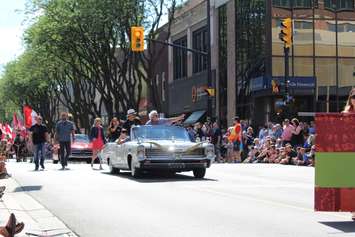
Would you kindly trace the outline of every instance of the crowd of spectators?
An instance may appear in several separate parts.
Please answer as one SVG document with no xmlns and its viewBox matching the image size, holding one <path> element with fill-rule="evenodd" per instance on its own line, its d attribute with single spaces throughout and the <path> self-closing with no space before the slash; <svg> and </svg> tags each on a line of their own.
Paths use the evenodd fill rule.
<svg viewBox="0 0 355 237">
<path fill-rule="evenodd" d="M 198 123 L 194 125 L 190 125 L 187 129 L 191 140 L 198 141 L 210 140 L 215 146 L 217 156 L 216 161 L 222 163 L 270 163 L 306 166 L 314 166 L 315 148 L 315 126 L 313 121 L 309 123 L 299 121 L 295 118 L 291 120 L 285 119 L 282 124 L 274 123 L 270 122 L 263 126 L 256 129 L 251 126 L 245 121 L 240 120 L 241 130 L 241 136 L 239 144 L 238 142 L 239 149 L 235 149 L 235 143 L 231 142 L 230 135 L 234 128 L 234 125 L 226 129 L 221 129 L 217 122 L 212 123 L 208 121 L 204 123 Z"/>
</svg>

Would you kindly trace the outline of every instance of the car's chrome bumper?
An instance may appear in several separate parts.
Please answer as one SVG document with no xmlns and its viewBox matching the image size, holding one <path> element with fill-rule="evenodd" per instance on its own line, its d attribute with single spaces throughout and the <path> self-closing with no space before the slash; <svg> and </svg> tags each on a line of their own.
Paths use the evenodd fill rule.
<svg viewBox="0 0 355 237">
<path fill-rule="evenodd" d="M 86 154 L 71 154 L 70 156 L 69 154 L 69 159 L 87 159 L 92 158 L 92 155 Z"/>
<path fill-rule="evenodd" d="M 169 170 L 184 171 L 188 171 L 199 168 L 209 168 L 211 164 L 211 160 L 209 159 L 204 159 L 202 160 L 146 160 L 139 162 L 139 168 L 145 170 Z"/>
</svg>

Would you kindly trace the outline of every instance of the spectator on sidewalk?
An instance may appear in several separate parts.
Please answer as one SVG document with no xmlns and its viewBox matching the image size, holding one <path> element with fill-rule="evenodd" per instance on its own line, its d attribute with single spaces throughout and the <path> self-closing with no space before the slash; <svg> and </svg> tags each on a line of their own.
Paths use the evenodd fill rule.
<svg viewBox="0 0 355 237">
<path fill-rule="evenodd" d="M 297 157 L 297 155 L 296 151 L 294 151 L 291 144 L 286 144 L 285 151 L 285 156 L 280 162 L 280 164 L 292 164 L 292 162 L 293 158 Z"/>
<path fill-rule="evenodd" d="M 0 150 L 0 179 L 4 179 L 10 177 L 10 176 L 7 171 L 6 166 L 6 162 L 5 164 L 6 158 L 6 156 L 4 150 Z"/>
<path fill-rule="evenodd" d="M 60 148 L 60 159 L 62 167 L 62 171 L 63 170 L 67 167 L 69 155 L 71 154 L 71 135 L 72 137 L 73 143 L 75 139 L 74 132 L 75 134 L 74 125 L 71 121 L 68 120 L 68 113 L 66 112 L 62 112 L 61 115 L 61 120 L 57 122 L 55 131 L 56 129 L 55 137 L 58 142 L 59 142 Z"/>
<path fill-rule="evenodd" d="M 284 146 L 289 143 L 291 144 L 292 134 L 293 129 L 294 131 L 294 127 L 291 125 L 289 120 L 287 119 L 285 119 L 283 123 L 283 132 L 281 137 L 283 142 L 283 144 Z"/>
<path fill-rule="evenodd" d="M 194 128 L 195 132 L 196 141 L 198 142 L 202 142 L 200 141 L 204 140 L 205 136 L 202 130 L 202 125 L 199 121 L 198 123 L 196 123 Z"/>
<path fill-rule="evenodd" d="M 42 169 L 45 169 L 44 163 L 46 151 L 45 153 L 45 143 L 49 140 L 47 127 L 43 124 L 42 123 L 42 117 L 37 115 L 36 120 L 36 124 L 35 124 L 29 129 L 30 133 L 30 141 L 33 145 L 34 149 L 34 155 L 35 171 L 38 171 L 40 165 Z"/>
<path fill-rule="evenodd" d="M 302 124 L 300 123 L 298 119 L 294 118 L 291 122 L 293 126 L 291 140 L 291 145 L 294 147 L 302 147 L 304 144 L 304 137 Z"/>
<path fill-rule="evenodd" d="M 216 161 L 219 162 L 221 161 L 221 150 L 220 152 L 221 144 L 222 134 L 218 124 L 219 123 L 215 122 L 213 123 L 212 136 L 211 143 L 214 145 L 215 149 L 216 157 Z"/>
<path fill-rule="evenodd" d="M 281 125 L 279 124 L 277 124 L 273 126 L 273 137 L 276 139 L 280 139 L 282 136 L 283 131 Z"/>
<path fill-rule="evenodd" d="M 189 125 L 187 128 L 187 130 L 189 137 L 192 142 L 196 142 L 195 132 L 194 127 L 193 125 Z"/>
<path fill-rule="evenodd" d="M 316 133 L 315 124 L 313 120 L 312 122 L 311 120 L 310 125 L 308 129 L 309 134 L 315 135 Z"/>
<path fill-rule="evenodd" d="M 228 139 L 231 144 L 232 142 L 233 148 L 233 160 L 235 163 L 240 162 L 241 162 L 241 151 L 240 151 L 242 135 L 242 130 L 239 117 L 237 115 L 234 119 L 234 124 L 233 126 L 229 128 L 230 132 Z"/>
</svg>

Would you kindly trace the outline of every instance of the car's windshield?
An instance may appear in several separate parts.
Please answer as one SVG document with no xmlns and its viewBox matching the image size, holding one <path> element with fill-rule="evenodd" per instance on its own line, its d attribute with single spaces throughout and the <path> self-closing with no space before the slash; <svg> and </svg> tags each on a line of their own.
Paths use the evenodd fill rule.
<svg viewBox="0 0 355 237">
<path fill-rule="evenodd" d="M 133 130 L 133 139 L 152 140 L 173 140 L 171 139 L 178 140 L 189 141 L 189 137 L 187 132 L 184 128 L 175 126 L 140 126 L 138 127 L 134 127 Z"/>
<path fill-rule="evenodd" d="M 84 134 L 75 134 L 75 142 L 85 142 L 83 143 L 89 142 L 89 138 L 88 135 Z"/>
</svg>

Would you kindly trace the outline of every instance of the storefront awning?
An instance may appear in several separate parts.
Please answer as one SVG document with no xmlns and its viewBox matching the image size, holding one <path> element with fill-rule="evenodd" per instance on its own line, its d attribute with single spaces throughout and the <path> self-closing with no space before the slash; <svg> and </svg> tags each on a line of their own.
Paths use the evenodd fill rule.
<svg viewBox="0 0 355 237">
<path fill-rule="evenodd" d="M 199 120 L 203 117 L 206 112 L 207 111 L 201 110 L 203 111 L 197 111 L 192 113 L 184 122 L 184 124 L 194 124 L 198 122 L 199 122 Z"/>
</svg>

